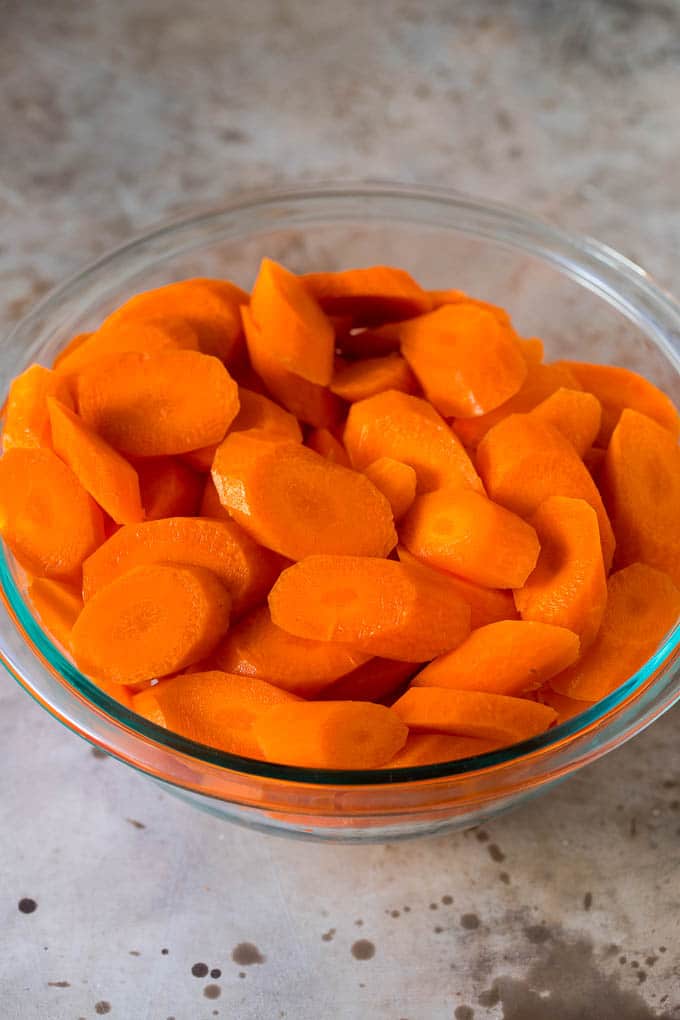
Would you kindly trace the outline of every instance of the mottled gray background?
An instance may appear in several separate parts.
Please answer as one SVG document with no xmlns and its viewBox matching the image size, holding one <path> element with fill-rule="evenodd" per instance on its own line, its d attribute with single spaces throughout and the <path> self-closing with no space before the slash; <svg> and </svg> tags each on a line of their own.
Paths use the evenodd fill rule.
<svg viewBox="0 0 680 1020">
<path fill-rule="evenodd" d="M 112 760 L 99 759 L 5 680 L 0 683 L 0 740 L 3 751 L 0 836 L 0 1015 L 3 1020 L 77 1020 L 105 1015 L 126 1020 L 326 1020 L 640 1020 L 680 1016 L 680 748 L 677 710 L 633 743 L 532 804 L 480 831 L 398 846 L 347 848 L 294 843 L 253 834 L 197 814 Z M 96 255 L 167 216 L 219 201 L 241 187 L 273 182 L 366 177 L 444 184 L 515 203 L 615 245 L 675 289 L 680 243 L 680 3 L 667 0 L 479 2 L 228 0 L 119 0 L 115 2 L 0 0 L 0 319 L 6 328 L 52 285 Z M 351 948 L 361 938 L 375 947 L 370 959 L 356 959 Z M 16 909 L 22 896 L 39 904 L 30 915 Z M 192 976 L 196 962 L 220 975 Z"/>
</svg>

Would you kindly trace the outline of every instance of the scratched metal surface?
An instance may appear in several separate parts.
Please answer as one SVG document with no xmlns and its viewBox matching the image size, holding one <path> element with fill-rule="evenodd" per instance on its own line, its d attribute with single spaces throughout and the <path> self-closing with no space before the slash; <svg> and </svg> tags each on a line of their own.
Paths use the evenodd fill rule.
<svg viewBox="0 0 680 1020">
<path fill-rule="evenodd" d="M 11 684 L 0 678 L 0 1015 L 3 1020 L 87 1020 L 105 1015 L 126 1020 L 316 1020 L 338 1016 L 342 1020 L 648 1020 L 680 1016 L 680 714 L 671 713 L 637 740 L 550 793 L 479 831 L 394 846 L 342 847 L 296 843 L 251 833 L 194 812 L 120 764 L 94 755 Z M 680 160 L 680 4 L 623 0 L 513 3 L 387 0 L 303 3 L 289 0 L 201 0 L 182 7 L 157 0 L 90 3 L 0 0 L 0 216 L 0 322 L 7 327 L 45 290 L 87 260 L 160 219 L 224 197 L 246 185 L 358 176 L 446 184 L 521 205 L 619 247 L 676 290 L 680 229 L 677 183 Z"/>
</svg>

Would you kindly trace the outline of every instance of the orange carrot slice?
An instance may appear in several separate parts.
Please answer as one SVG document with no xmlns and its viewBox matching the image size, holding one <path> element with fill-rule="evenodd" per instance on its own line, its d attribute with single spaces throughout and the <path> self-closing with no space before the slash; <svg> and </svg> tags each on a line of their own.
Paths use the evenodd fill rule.
<svg viewBox="0 0 680 1020">
<path fill-rule="evenodd" d="M 326 459 L 343 466 L 349 468 L 350 464 L 349 458 L 343 446 L 330 430 L 326 429 L 314 429 L 308 434 L 305 445 Z"/>
<path fill-rule="evenodd" d="M 508 312 L 500 306 L 475 298 L 460 290 L 450 289 L 446 290 L 431 290 L 427 292 L 432 302 L 433 311 L 448 305 L 466 305 L 483 310 L 492 315 L 503 326 L 511 327 L 512 323 Z"/>
<path fill-rule="evenodd" d="M 354 467 L 360 470 L 382 457 L 388 457 L 408 464 L 416 471 L 419 491 L 428 491 L 446 486 L 464 486 L 483 491 L 483 486 L 463 446 L 447 424 L 426 400 L 395 391 L 387 391 L 351 406 L 344 434 L 344 443 Z"/>
<path fill-rule="evenodd" d="M 553 427 L 528 415 L 514 414 L 505 419 L 488 432 L 477 451 L 477 468 L 492 499 L 523 517 L 529 517 L 545 499 L 556 495 L 584 499 L 597 513 L 606 571 L 611 565 L 615 541 L 613 532 L 599 492 L 586 468 L 569 441 Z"/>
<path fill-rule="evenodd" d="M 455 761 L 488 753 L 498 748 L 498 743 L 493 741 L 436 733 L 411 733 L 404 746 L 384 768 L 403 768 Z"/>
<path fill-rule="evenodd" d="M 366 268 L 352 269 L 335 272 L 316 272 L 303 275 L 301 280 L 329 315 L 351 315 L 356 325 L 365 325 L 409 318 L 430 310 L 431 302 L 428 296 L 408 273 L 401 269 L 389 266 L 374 266 Z"/>
<path fill-rule="evenodd" d="M 481 494 L 470 489 L 441 489 L 418 497 L 401 524 L 400 536 L 403 543 L 416 557 L 436 567 L 449 571 L 477 584 L 501 588 L 521 587 L 534 568 L 539 554 L 539 543 L 534 529 L 522 519 Z"/>
<path fill-rule="evenodd" d="M 500 324 L 495 316 L 483 309 L 467 303 L 446 306 L 401 325 L 401 349 L 431 403 L 443 416 L 476 417 L 492 411 L 517 393 L 527 377 L 527 364 L 516 342 L 514 331 Z"/>
<path fill-rule="evenodd" d="M 595 702 L 613 691 L 645 663 L 680 616 L 680 592 L 669 576 L 648 565 L 635 563 L 611 575 L 608 582 L 608 600 L 601 628 L 594 642 L 578 662 L 550 681 L 553 690 L 576 700 Z"/>
<path fill-rule="evenodd" d="M 219 443 L 215 443 L 182 454 L 182 459 L 188 467 L 197 472 L 205 475 L 211 471 L 212 465 Z"/>
<path fill-rule="evenodd" d="M 596 397 L 591 393 L 560 388 L 535 407 L 531 412 L 532 416 L 555 427 L 572 445 L 581 458 L 591 446 L 599 433 L 602 414 L 602 408 Z"/>
<path fill-rule="evenodd" d="M 198 351 L 198 337 L 196 331 L 187 320 L 167 316 L 163 318 L 138 321 L 134 320 L 115 322 L 110 325 L 105 324 L 59 362 L 58 370 L 61 375 L 70 375 L 76 373 L 101 358 L 112 355 L 131 352 L 146 353 L 156 353 L 160 351 L 184 349 Z"/>
<path fill-rule="evenodd" d="M 233 754 L 260 759 L 262 754 L 253 732 L 253 723 L 260 714 L 272 705 L 297 702 L 294 696 L 261 680 L 250 677 L 233 676 L 219 671 L 206 671 L 186 674 L 168 679 L 133 698 L 135 711 L 156 723 L 192 740 Z"/>
<path fill-rule="evenodd" d="M 215 518 L 223 520 L 232 520 L 229 512 L 223 507 L 211 476 L 209 474 L 206 479 L 200 506 L 200 517 Z"/>
<path fill-rule="evenodd" d="M 532 620 L 567 628 L 580 636 L 582 653 L 592 644 L 601 624 L 606 605 L 607 589 L 597 517 L 591 506 L 583 500 L 556 496 L 541 504 L 531 520 L 541 545 L 541 552 L 535 569 L 521 588 L 515 592 L 515 602 L 523 620 Z"/>
<path fill-rule="evenodd" d="M 65 405 L 72 408 L 73 404 L 67 383 L 54 372 L 40 365 L 34 364 L 13 380 L 10 386 L 3 432 L 3 448 L 5 452 L 13 448 L 24 448 L 51 447 L 51 434 L 47 402 L 49 397 L 55 397 Z"/>
<path fill-rule="evenodd" d="M 492 741 L 502 746 L 528 739 L 545 731 L 556 721 L 557 713 L 548 706 L 526 699 L 491 693 L 466 690 L 454 690 L 429 687 L 412 687 L 394 704 L 393 709 L 413 731 L 438 732 Z"/>
<path fill-rule="evenodd" d="M 203 490 L 202 480 L 190 467 L 178 459 L 169 457 L 159 457 L 137 462 L 136 467 L 139 483 L 142 504 L 144 508 L 146 520 L 156 520 L 168 517 L 193 516 L 198 512 Z"/>
<path fill-rule="evenodd" d="M 85 672 L 113 683 L 129 684 L 176 672 L 210 653 L 228 628 L 231 600 L 226 588 L 216 576 L 203 568 L 166 563 L 138 566 L 117 578 L 94 595 L 85 605 L 72 630 L 71 647 L 76 664 Z"/>
<path fill-rule="evenodd" d="M 221 502 L 240 525 L 259 543 L 295 561 L 318 552 L 384 557 L 397 544 L 390 504 L 368 479 L 358 473 L 327 460 L 307 448 L 292 442 L 270 442 L 259 432 L 237 432 L 227 436 L 216 454 L 212 474 Z"/>
<path fill-rule="evenodd" d="M 606 451 L 602 448 L 593 446 L 584 454 L 583 461 L 591 476 L 599 489 L 600 485 L 601 469 L 602 469 Z"/>
<path fill-rule="evenodd" d="M 459 647 L 435 659 L 413 678 L 412 686 L 436 687 L 486 692 L 507 695 L 519 695 L 537 688 L 573 663 L 579 655 L 579 640 L 576 634 L 564 628 L 546 624 L 521 621 L 500 621 L 475 630 Z"/>
<path fill-rule="evenodd" d="M 346 331 L 336 337 L 336 346 L 342 356 L 352 359 L 358 359 L 381 358 L 400 351 L 400 332 L 401 324 L 397 322 L 390 322 L 374 328 L 357 327 Z"/>
<path fill-rule="evenodd" d="M 561 724 L 580 714 L 590 708 L 592 703 L 588 701 L 579 701 L 553 691 L 550 686 L 546 686 L 537 692 L 537 697 L 540 702 L 554 709 L 557 714 L 557 724 Z"/>
<path fill-rule="evenodd" d="M 518 337 L 517 342 L 528 366 L 539 364 L 543 361 L 544 353 L 544 345 L 542 340 L 536 337 L 526 338 Z"/>
<path fill-rule="evenodd" d="M 364 663 L 369 657 L 349 647 L 329 642 L 298 638 L 276 626 L 272 621 L 268 607 L 264 605 L 252 611 L 231 628 L 225 639 L 210 657 L 210 667 L 230 673 L 257 677 L 300 696 L 313 697 L 335 680 Z"/>
<path fill-rule="evenodd" d="M 48 398 L 48 405 L 54 450 L 71 469 L 83 487 L 111 518 L 119 524 L 140 522 L 144 517 L 137 473 L 130 464 L 96 433 L 87 427 L 76 414 L 52 398 Z"/>
<path fill-rule="evenodd" d="M 209 569 L 220 579 L 232 595 L 234 615 L 238 615 L 262 601 L 281 568 L 281 561 L 275 554 L 258 546 L 235 522 L 185 517 L 177 517 L 124 526 L 110 538 L 85 562 L 83 572 L 83 593 L 86 601 L 92 598 L 98 591 L 135 566 L 169 561 Z"/>
<path fill-rule="evenodd" d="M 409 465 L 388 457 L 382 457 L 370 464 L 364 469 L 364 473 L 386 498 L 390 504 L 395 521 L 400 520 L 412 504 L 416 496 L 417 478 L 415 470 Z"/>
<path fill-rule="evenodd" d="M 58 369 L 65 359 L 82 345 L 93 334 L 90 332 L 83 332 L 74 336 L 58 353 L 53 360 L 52 369 Z"/>
<path fill-rule="evenodd" d="M 677 410 L 669 397 L 646 379 L 633 371 L 619 366 L 594 364 L 572 361 L 563 361 L 558 364 L 565 366 L 576 377 L 583 388 L 595 395 L 602 405 L 602 420 L 598 440 L 599 445 L 607 445 L 624 408 L 629 408 L 654 420 L 669 431 L 677 439 L 680 434 L 680 421 Z"/>
<path fill-rule="evenodd" d="M 104 528 L 102 512 L 71 470 L 51 450 L 38 448 L 30 449 L 15 448 L 8 451 L 0 461 L 0 532 L 19 562 L 34 576 L 77 581 L 83 560 L 91 554 L 104 539 Z"/>
<path fill-rule="evenodd" d="M 283 571 L 270 592 L 269 601 L 272 619 L 277 626 L 300 637 L 347 643 L 369 654 L 406 661 L 423 662 L 461 643 L 469 632 L 470 609 L 468 605 L 439 584 L 395 561 L 353 556 L 316 555 L 309 557 Z"/>
<path fill-rule="evenodd" d="M 72 628 L 83 607 L 82 597 L 77 587 L 57 581 L 44 578 L 35 578 L 28 587 L 28 595 L 34 609 L 38 614 L 45 629 L 59 644 L 68 650 Z"/>
<path fill-rule="evenodd" d="M 84 369 L 77 377 L 78 409 L 85 423 L 121 452 L 136 456 L 153 456 L 183 453 L 221 440 L 238 411 L 238 388 L 218 358 L 187 350 L 169 350 L 152 354 L 126 353 L 101 359 Z"/>
<path fill-rule="evenodd" d="M 250 300 L 250 315 L 272 357 L 287 370 L 314 384 L 325 386 L 330 383 L 333 371 L 334 335 L 333 327 L 317 302 L 300 278 L 269 258 L 263 258 Z"/>
<path fill-rule="evenodd" d="M 265 758 L 273 762 L 311 768 L 344 769 L 374 769 L 385 765 L 405 743 L 408 735 L 408 728 L 391 709 L 367 702 L 300 702 L 276 705 L 264 711 L 254 720 L 253 731 Z"/>
<path fill-rule="evenodd" d="M 372 656 L 368 661 L 342 676 L 323 690 L 319 696 L 322 700 L 379 701 L 392 695 L 411 677 L 417 668 L 414 663 Z"/>
<path fill-rule="evenodd" d="M 413 374 L 406 361 L 397 353 L 385 357 L 369 358 L 346 365 L 335 372 L 330 387 L 333 392 L 343 399 L 351 403 L 371 397 L 386 390 L 395 390 L 407 393 L 413 393 L 417 387 Z"/>
<path fill-rule="evenodd" d="M 239 411 L 231 425 L 231 431 L 243 431 L 253 429 L 260 429 L 291 440 L 302 442 L 302 432 L 299 424 L 295 417 L 266 396 L 252 391 L 239 385 Z"/>
<path fill-rule="evenodd" d="M 680 584 L 680 450 L 673 434 L 650 418 L 631 409 L 624 409 L 610 440 L 601 475 L 601 486 L 617 539 L 616 561 L 619 566 L 641 561 L 668 573 L 676 584 Z"/>
</svg>

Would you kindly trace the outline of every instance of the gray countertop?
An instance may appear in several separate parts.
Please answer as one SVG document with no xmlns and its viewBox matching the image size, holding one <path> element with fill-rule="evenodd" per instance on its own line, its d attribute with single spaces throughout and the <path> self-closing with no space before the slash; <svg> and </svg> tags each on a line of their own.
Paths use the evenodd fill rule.
<svg viewBox="0 0 680 1020">
<path fill-rule="evenodd" d="M 0 840 L 0 1017 L 4 1020 L 88 1020 L 104 1015 L 125 1020 L 365 1020 L 645 1020 L 680 1017 L 680 747 L 677 709 L 629 745 L 535 801 L 479 830 L 393 846 L 324 846 L 259 835 L 199 814 L 112 759 L 102 758 L 47 716 L 7 679 L 0 679 L 0 739 L 3 749 Z M 0 2 L 0 214 L 0 319 L 6 328 L 47 289 L 89 259 L 161 219 L 221 200 L 243 186 L 327 178 L 391 178 L 452 186 L 517 204 L 610 243 L 651 270 L 672 290 L 680 251 L 680 4 L 671 0 L 513 3 L 391 0 L 302 3 L 289 0 L 201 0 L 182 6 L 159 0 Z"/>
</svg>

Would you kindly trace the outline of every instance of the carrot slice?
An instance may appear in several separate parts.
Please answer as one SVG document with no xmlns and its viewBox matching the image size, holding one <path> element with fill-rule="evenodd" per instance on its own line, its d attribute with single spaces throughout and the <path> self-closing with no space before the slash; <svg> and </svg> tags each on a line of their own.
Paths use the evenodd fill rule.
<svg viewBox="0 0 680 1020">
<path fill-rule="evenodd" d="M 386 391 L 375 396 L 353 404 L 348 416 L 344 434 L 344 444 L 355 468 L 362 470 L 381 457 L 389 457 L 408 464 L 416 471 L 419 491 L 427 491 L 447 486 L 464 486 L 483 491 L 482 483 L 460 441 L 432 406 L 425 400 L 395 391 Z"/>
<path fill-rule="evenodd" d="M 401 544 L 396 548 L 400 561 L 414 570 L 419 570 L 449 589 L 467 602 L 471 610 L 471 628 L 475 629 L 500 620 L 517 619 L 518 615 L 511 593 L 507 591 L 480 586 L 446 571 L 440 570 L 418 559 Z"/>
<path fill-rule="evenodd" d="M 545 731 L 556 721 L 557 713 L 548 706 L 526 699 L 491 693 L 466 690 L 454 690 L 429 687 L 412 687 L 394 704 L 393 709 L 405 722 L 410 730 L 445 733 L 492 741 L 502 746 L 528 739 Z"/>
<path fill-rule="evenodd" d="M 68 649 L 72 629 L 83 607 L 83 600 L 77 587 L 65 583 L 44 578 L 35 578 L 28 587 L 28 596 L 44 627 L 64 648 Z"/>
<path fill-rule="evenodd" d="M 124 321 L 156 319 L 168 316 L 182 318 L 196 331 L 202 353 L 216 356 L 227 363 L 237 354 L 242 334 L 239 307 L 249 301 L 248 294 L 232 283 L 224 280 L 204 278 L 194 278 L 173 283 L 135 295 L 112 313 L 103 324 L 107 329 Z"/>
<path fill-rule="evenodd" d="M 144 517 L 137 472 L 129 463 L 96 433 L 87 427 L 76 414 L 52 398 L 48 398 L 48 405 L 54 449 L 71 469 L 83 487 L 112 519 L 119 524 L 140 522 Z"/>
<path fill-rule="evenodd" d="M 610 440 L 601 475 L 601 487 L 612 521 L 617 541 L 616 562 L 620 567 L 640 560 L 668 573 L 676 584 L 680 584 L 680 449 L 672 433 L 650 418 L 631 409 L 624 409 Z"/>
<path fill-rule="evenodd" d="M 577 700 L 558 693 L 552 690 L 548 685 L 537 692 L 537 697 L 540 702 L 554 709 L 557 713 L 557 724 L 563 723 L 587 710 L 592 706 L 591 702 Z"/>
<path fill-rule="evenodd" d="M 560 365 L 564 366 L 576 377 L 583 388 L 595 395 L 602 405 L 602 421 L 597 441 L 599 445 L 607 446 L 624 408 L 629 408 L 654 420 L 669 431 L 677 439 L 680 434 L 680 419 L 673 403 L 669 397 L 645 378 L 624 367 L 563 360 Z"/>
<path fill-rule="evenodd" d="M 327 429 L 314 429 L 308 434 L 305 445 L 326 459 L 343 466 L 349 468 L 350 464 L 349 458 L 341 442 Z"/>
<path fill-rule="evenodd" d="M 528 366 L 542 363 L 544 355 L 544 345 L 542 340 L 536 337 L 526 338 L 518 337 L 517 342 Z"/>
<path fill-rule="evenodd" d="M 132 698 L 134 709 L 146 718 L 187 738 L 220 750 L 246 757 L 261 759 L 262 754 L 253 732 L 253 723 L 260 714 L 272 705 L 285 704 L 298 701 L 294 696 L 264 681 L 250 677 L 234 676 L 218 671 L 206 671 L 186 674 L 168 679 Z"/>
<path fill-rule="evenodd" d="M 40 365 L 34 364 L 13 380 L 10 386 L 3 432 L 3 448 L 5 452 L 13 448 L 24 448 L 51 447 L 51 433 L 47 401 L 51 396 L 59 400 L 65 405 L 72 408 L 73 404 L 68 386 L 64 380 L 54 372 Z"/>
<path fill-rule="evenodd" d="M 388 769 L 414 767 L 424 765 L 449 762 L 485 754 L 498 748 L 498 743 L 493 741 L 435 733 L 411 733 L 403 748 L 383 767 Z"/>
<path fill-rule="evenodd" d="M 268 596 L 273 622 L 296 636 L 350 644 L 368 654 L 414 662 L 423 662 L 461 643 L 469 632 L 470 610 L 467 604 L 441 585 L 395 561 L 353 556 L 314 555 L 282 571 Z"/>
<path fill-rule="evenodd" d="M 539 554 L 539 543 L 534 529 L 518 516 L 472 489 L 441 489 L 418 497 L 401 524 L 400 532 L 401 542 L 418 558 L 436 567 L 449 571 L 477 584 L 502 588 L 521 587 L 534 568 Z"/>
<path fill-rule="evenodd" d="M 596 484 L 600 489 L 600 483 L 601 471 L 604 462 L 606 451 L 599 447 L 592 446 L 583 456 L 584 463 Z"/>
<path fill-rule="evenodd" d="M 579 640 L 576 634 L 564 628 L 547 624 L 521 621 L 500 621 L 475 630 L 459 647 L 433 660 L 412 680 L 412 686 L 436 687 L 485 692 L 508 695 L 519 695 L 537 688 L 573 663 L 579 655 Z"/>
<path fill-rule="evenodd" d="M 110 538 L 85 562 L 83 570 L 83 593 L 86 601 L 92 598 L 98 591 L 135 566 L 169 561 L 208 569 L 217 575 L 231 593 L 234 615 L 240 614 L 262 601 L 281 568 L 281 560 L 273 553 L 258 546 L 235 522 L 185 517 L 176 517 L 124 526 Z"/>
<path fill-rule="evenodd" d="M 263 258 L 250 300 L 250 315 L 272 357 L 289 371 L 312 383 L 325 386 L 331 383 L 335 334 L 333 327 L 317 302 L 300 278 L 269 258 Z"/>
<path fill-rule="evenodd" d="M 408 735 L 408 728 L 391 709 L 368 702 L 301 702 L 276 705 L 263 712 L 254 720 L 253 731 L 264 755 L 269 761 L 311 768 L 346 769 L 374 769 L 385 765 L 405 743 Z"/>
<path fill-rule="evenodd" d="M 676 623 L 680 614 L 680 592 L 668 575 L 648 565 L 635 563 L 611 575 L 608 582 L 608 600 L 601 628 L 594 642 L 579 661 L 567 670 L 551 680 L 550 685 L 557 692 L 577 700 L 595 702 L 606 696 L 638 670 L 653 653 L 665 635 Z"/>
<path fill-rule="evenodd" d="M 319 695 L 323 700 L 380 701 L 395 693 L 413 674 L 418 667 L 414 663 L 378 657 L 372 657 L 366 662 L 347 673 L 331 684 Z"/>
<path fill-rule="evenodd" d="M 556 496 L 541 504 L 531 520 L 541 545 L 541 552 L 535 569 L 523 586 L 515 592 L 515 602 L 523 620 L 537 621 L 567 628 L 580 636 L 582 653 L 592 644 L 601 624 L 606 605 L 607 587 L 597 517 L 591 506 L 583 500 Z"/>
<path fill-rule="evenodd" d="M 231 628 L 225 639 L 208 660 L 210 667 L 230 673 L 257 677 L 293 693 L 307 697 L 313 697 L 335 680 L 364 663 L 369 656 L 340 644 L 296 637 L 276 626 L 272 621 L 268 607 L 264 605 L 252 611 Z"/>
<path fill-rule="evenodd" d="M 468 303 L 457 305 L 448 305 L 401 325 L 401 349 L 431 403 L 443 416 L 476 417 L 492 411 L 516 394 L 526 379 L 528 368 L 511 328 L 501 325 L 492 313 Z"/>
<path fill-rule="evenodd" d="M 239 385 L 239 411 L 231 425 L 231 431 L 241 431 L 253 429 L 259 429 L 269 432 L 273 435 L 278 435 L 294 441 L 302 442 L 302 432 L 299 424 L 295 417 L 266 396 L 252 391 Z"/>
<path fill-rule="evenodd" d="M 316 272 L 303 275 L 301 279 L 307 288 L 328 314 L 337 315 L 351 315 L 356 325 L 365 325 L 409 318 L 430 310 L 431 306 L 430 298 L 407 272 L 399 268 L 379 265 L 365 268 L 351 269 L 335 272 Z"/>
<path fill-rule="evenodd" d="M 511 327 L 512 323 L 508 312 L 500 306 L 475 298 L 460 290 L 450 289 L 446 290 L 431 290 L 427 292 L 432 302 L 433 311 L 449 305 L 466 305 L 483 310 L 493 315 L 500 325 Z"/>
<path fill-rule="evenodd" d="M 136 467 L 139 483 L 142 504 L 144 508 L 146 520 L 155 520 L 168 517 L 193 516 L 198 512 L 203 490 L 202 480 L 190 467 L 177 458 L 160 457 L 137 462 Z"/>
<path fill-rule="evenodd" d="M 569 441 L 552 426 L 537 420 L 530 415 L 514 414 L 503 420 L 486 434 L 477 451 L 477 468 L 492 499 L 523 517 L 529 517 L 544 500 L 552 496 L 564 496 L 583 499 L 591 505 L 597 513 L 606 571 L 610 569 L 615 543 L 614 534 L 599 492 L 586 468 Z"/>
<path fill-rule="evenodd" d="M 553 426 L 570 442 L 580 457 L 584 456 L 597 437 L 601 422 L 602 410 L 600 403 L 594 395 L 585 391 L 578 391 L 560 388 L 535 407 L 530 413 L 535 418 Z"/>
<path fill-rule="evenodd" d="M 52 367 L 54 370 L 58 369 L 65 359 L 82 345 L 93 334 L 90 332 L 83 332 L 72 337 L 72 339 L 58 352 L 53 361 Z"/>
<path fill-rule="evenodd" d="M 59 373 L 63 375 L 74 374 L 101 358 L 112 355 L 131 352 L 146 353 L 156 353 L 163 350 L 178 349 L 198 350 L 198 337 L 196 331 L 186 319 L 167 316 L 163 318 L 138 321 L 134 320 L 117 322 L 109 325 L 105 324 L 92 334 L 67 356 L 61 359 L 58 368 Z"/>
<path fill-rule="evenodd" d="M 182 459 L 192 470 L 204 474 L 211 472 L 212 465 L 219 443 L 214 443 L 182 454 Z"/>
<path fill-rule="evenodd" d="M 335 372 L 330 387 L 331 391 L 350 403 L 365 399 L 387 390 L 395 390 L 407 393 L 413 393 L 417 387 L 413 374 L 406 361 L 397 353 L 384 357 L 368 358 L 344 366 Z"/>
<path fill-rule="evenodd" d="M 382 457 L 370 464 L 364 469 L 364 473 L 386 498 L 390 504 L 395 521 L 400 520 L 412 504 L 416 496 L 417 478 L 415 470 L 409 465 L 388 457 Z"/>
<path fill-rule="evenodd" d="M 294 560 L 319 552 L 384 557 L 397 544 L 390 504 L 368 479 L 358 473 L 323 458 L 313 451 L 293 442 L 269 442 L 263 433 L 242 432 L 229 434 L 216 453 L 212 474 L 221 501 L 236 521 L 261 544 Z"/>
<path fill-rule="evenodd" d="M 314 427 L 329 428 L 338 423 L 342 412 L 342 402 L 328 388 L 309 381 L 291 371 L 280 363 L 273 355 L 264 337 L 254 321 L 248 306 L 242 306 L 241 313 L 250 358 L 253 367 L 273 398 L 281 404 L 299 420 Z"/>
<path fill-rule="evenodd" d="M 41 448 L 29 449 L 16 448 L 8 451 L 0 461 L 0 532 L 19 562 L 33 575 L 64 580 L 77 580 L 83 561 L 104 541 L 104 525 L 102 512 L 80 483 L 70 468 L 50 450 Z"/>
<path fill-rule="evenodd" d="M 84 671 L 110 682 L 129 684 L 176 672 L 210 653 L 228 628 L 231 600 L 226 588 L 214 574 L 202 568 L 170 563 L 138 566 L 114 580 L 94 595 L 85 605 L 71 633 L 71 647 L 76 664 Z"/>
<path fill-rule="evenodd" d="M 575 377 L 564 364 L 537 364 L 532 362 L 527 364 L 527 375 L 523 385 L 514 396 L 489 413 L 476 418 L 457 419 L 453 424 L 454 431 L 467 448 L 475 449 L 490 429 L 508 415 L 529 412 L 558 389 L 563 388 L 577 390 L 581 388 Z"/>
<path fill-rule="evenodd" d="M 218 493 L 211 476 L 209 474 L 206 479 L 200 506 L 200 517 L 215 518 L 223 520 L 232 520 L 231 516 L 226 508 L 222 506 Z"/>
<path fill-rule="evenodd" d="M 218 358 L 187 350 L 169 350 L 152 354 L 126 353 L 101 359 L 84 369 L 77 377 L 78 409 L 85 423 L 121 452 L 135 456 L 153 456 L 183 453 L 221 440 L 238 411 L 238 388 Z"/>
<path fill-rule="evenodd" d="M 397 322 L 390 323 L 372 328 L 358 327 L 349 330 L 336 337 L 336 346 L 342 355 L 351 359 L 358 359 L 381 358 L 400 351 L 400 332 L 401 324 Z"/>
</svg>

